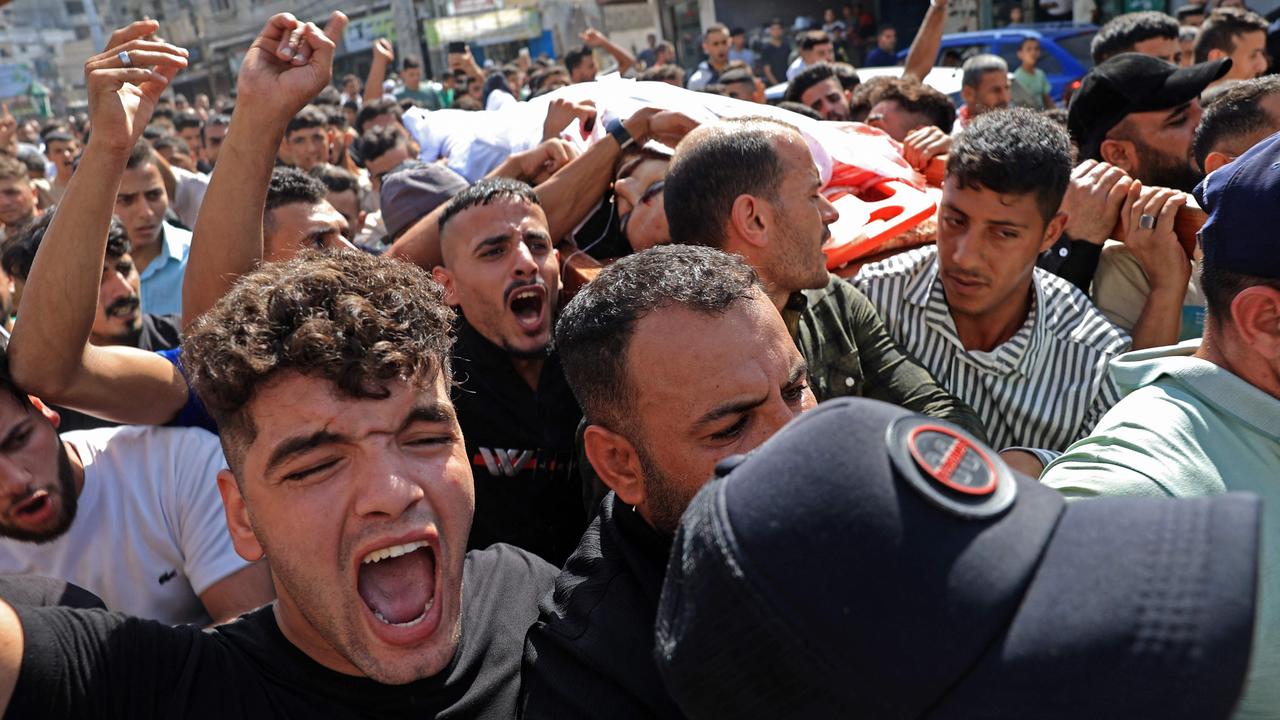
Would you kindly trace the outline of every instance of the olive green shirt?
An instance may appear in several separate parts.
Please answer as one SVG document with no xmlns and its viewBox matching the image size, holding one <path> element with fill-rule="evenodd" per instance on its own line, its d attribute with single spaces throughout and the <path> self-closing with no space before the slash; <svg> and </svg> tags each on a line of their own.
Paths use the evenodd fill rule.
<svg viewBox="0 0 1280 720">
<path fill-rule="evenodd" d="M 873 305 L 862 292 L 845 280 L 832 274 L 825 288 L 797 292 L 791 296 L 783 312 L 788 329 L 809 366 L 809 381 L 818 402 L 842 396 L 859 396 L 886 401 L 925 415 L 954 422 L 985 441 L 985 427 L 968 405 L 942 388 L 924 367 L 894 340 Z"/>
</svg>

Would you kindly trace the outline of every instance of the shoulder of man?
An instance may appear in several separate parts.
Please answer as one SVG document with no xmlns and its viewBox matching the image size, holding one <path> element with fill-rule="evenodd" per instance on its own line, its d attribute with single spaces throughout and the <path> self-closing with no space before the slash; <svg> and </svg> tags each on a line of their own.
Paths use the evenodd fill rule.
<svg viewBox="0 0 1280 720">
<path fill-rule="evenodd" d="M 1042 321 L 1052 334 L 1060 340 L 1087 345 L 1107 354 L 1118 354 L 1128 349 L 1132 340 L 1127 333 L 1110 322 L 1090 299 L 1077 287 L 1068 281 L 1052 273 L 1037 267 L 1033 272 L 1033 281 L 1039 284 L 1045 300 Z"/>
</svg>

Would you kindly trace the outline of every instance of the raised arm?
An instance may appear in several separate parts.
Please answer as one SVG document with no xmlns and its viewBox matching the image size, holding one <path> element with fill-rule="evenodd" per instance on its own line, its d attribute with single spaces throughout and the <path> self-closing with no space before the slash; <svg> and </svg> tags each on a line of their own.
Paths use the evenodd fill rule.
<svg viewBox="0 0 1280 720">
<path fill-rule="evenodd" d="M 918 32 L 911 45 L 904 63 L 904 76 L 912 76 L 922 81 L 934 67 L 940 47 L 947 11 L 947 0 L 931 0 Z"/>
<path fill-rule="evenodd" d="M 130 348 L 91 345 L 89 339 L 97 306 L 108 232 L 118 188 L 130 151 L 151 116 L 156 102 L 175 74 L 187 64 L 187 51 L 168 44 L 145 39 L 158 28 L 155 21 L 140 21 L 113 33 L 105 51 L 87 60 L 85 70 L 93 133 L 32 265 L 24 290 L 24 302 L 8 348 L 10 369 L 18 386 L 42 399 L 119 422 L 153 424 L 168 422 L 184 405 L 188 396 L 187 385 L 172 364 L 159 355 Z M 131 62 L 127 67 L 119 55 L 127 51 Z"/>
<path fill-rule="evenodd" d="M 368 76 L 364 87 L 363 100 L 366 104 L 379 100 L 383 94 L 383 84 L 386 78 L 387 68 L 394 60 L 394 50 L 390 42 L 384 38 L 377 38 L 373 45 L 373 57 Z"/>
<path fill-rule="evenodd" d="M 252 270 L 263 258 L 263 218 L 267 191 L 276 153 L 289 120 L 330 82 L 335 43 L 347 24 L 347 17 L 336 11 L 323 31 L 312 23 L 303 23 L 286 12 L 273 16 L 247 52 L 238 77 L 236 107 L 194 231 L 183 291 L 183 323 L 185 328 L 217 302 L 240 276 Z"/>
<path fill-rule="evenodd" d="M 617 72 L 620 76 L 636 64 L 636 58 L 625 49 L 610 40 L 607 36 L 595 29 L 589 28 L 579 36 L 588 47 L 604 49 L 608 53 L 618 62 Z"/>
<path fill-rule="evenodd" d="M 621 152 L 619 145 L 612 137 L 605 137 L 534 188 L 548 216 L 550 235 L 557 240 L 565 236 L 586 217 L 608 187 Z M 441 206 L 415 223 L 392 245 L 387 254 L 409 261 L 428 269 L 441 264 L 438 230 L 438 219 L 443 210 Z M 640 144 L 651 138 L 659 139 L 673 146 L 696 125 L 695 121 L 680 113 L 647 108 L 637 112 L 622 125 Z"/>
</svg>

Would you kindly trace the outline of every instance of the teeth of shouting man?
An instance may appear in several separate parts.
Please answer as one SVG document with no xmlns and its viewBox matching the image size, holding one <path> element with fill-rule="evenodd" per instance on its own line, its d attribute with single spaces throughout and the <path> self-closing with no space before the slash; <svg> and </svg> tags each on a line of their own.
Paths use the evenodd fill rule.
<svg viewBox="0 0 1280 720">
<path fill-rule="evenodd" d="M 372 551 L 363 558 L 362 564 L 369 563 L 375 563 L 385 559 L 398 557 L 405 554 L 427 546 L 427 543 L 419 541 L 400 545 L 393 546 Z"/>
<path fill-rule="evenodd" d="M 379 612 L 375 610 L 374 614 L 377 619 L 385 624 L 397 627 L 407 628 L 415 626 L 421 622 L 434 605 L 434 598 L 431 598 L 426 604 L 423 612 L 417 617 L 412 620 L 402 623 L 392 623 Z"/>
<path fill-rule="evenodd" d="M 514 299 L 535 298 L 538 296 L 537 291 L 531 290 L 519 291 L 515 296 Z"/>
</svg>

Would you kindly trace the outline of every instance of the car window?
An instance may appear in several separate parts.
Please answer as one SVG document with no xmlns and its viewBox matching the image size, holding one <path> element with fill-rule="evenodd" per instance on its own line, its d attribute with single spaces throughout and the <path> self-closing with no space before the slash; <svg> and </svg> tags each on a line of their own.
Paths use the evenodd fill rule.
<svg viewBox="0 0 1280 720">
<path fill-rule="evenodd" d="M 1016 56 L 1022 40 L 1015 41 L 1004 41 L 999 44 L 996 53 L 1006 61 L 1011 72 L 1015 70 L 1021 65 L 1021 60 Z M 1045 72 L 1047 76 L 1055 76 L 1063 73 L 1061 62 L 1049 50 L 1043 48 L 1037 67 Z"/>
<path fill-rule="evenodd" d="M 1090 31 L 1085 33 L 1059 38 L 1055 42 L 1081 64 L 1087 70 L 1094 66 L 1090 51 L 1091 43 L 1097 31 Z"/>
<path fill-rule="evenodd" d="M 940 50 L 936 64 L 940 66 L 950 66 L 959 67 L 965 60 L 977 55 L 990 52 L 989 43 L 976 43 L 945 45 Z"/>
</svg>

